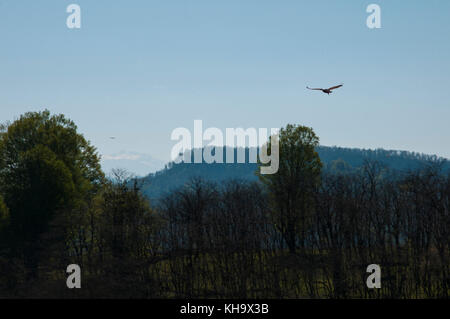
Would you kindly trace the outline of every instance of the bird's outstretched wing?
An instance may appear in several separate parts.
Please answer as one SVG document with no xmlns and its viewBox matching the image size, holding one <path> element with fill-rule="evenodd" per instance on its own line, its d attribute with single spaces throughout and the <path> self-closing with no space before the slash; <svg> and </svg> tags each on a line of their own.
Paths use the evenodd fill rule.
<svg viewBox="0 0 450 319">
<path fill-rule="evenodd" d="M 328 90 L 333 90 L 339 88 L 343 86 L 343 84 L 335 86 L 329 88 Z"/>
<path fill-rule="evenodd" d="M 311 88 L 307 87 L 307 89 L 312 90 L 323 90 L 320 88 Z"/>
</svg>

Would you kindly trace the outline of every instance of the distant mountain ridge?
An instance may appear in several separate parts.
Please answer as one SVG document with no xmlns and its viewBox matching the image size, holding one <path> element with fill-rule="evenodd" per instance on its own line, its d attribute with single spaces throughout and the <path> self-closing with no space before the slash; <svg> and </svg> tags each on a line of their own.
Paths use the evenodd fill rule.
<svg viewBox="0 0 450 319">
<path fill-rule="evenodd" d="M 151 200 L 156 200 L 166 193 L 183 185 L 194 177 L 200 177 L 206 180 L 220 182 L 229 179 L 242 179 L 252 181 L 257 181 L 257 177 L 255 174 L 257 167 L 257 163 L 248 163 L 248 157 L 249 149 L 245 149 L 247 163 L 237 164 L 215 163 L 211 164 L 205 163 L 182 163 L 176 164 L 172 162 L 167 165 L 164 169 L 149 175 L 141 179 L 143 193 Z M 320 146 L 316 149 L 324 166 L 323 170 L 328 171 L 349 172 L 362 166 L 366 160 L 378 161 L 390 169 L 398 171 L 405 171 L 417 169 L 422 167 L 431 161 L 435 162 L 440 160 L 443 164 L 443 169 L 450 172 L 450 166 L 447 160 L 434 155 L 428 155 L 414 152 L 390 150 L 378 149 L 374 150 L 366 149 Z M 234 153 L 236 157 L 237 149 L 234 149 Z M 224 158 L 226 151 L 224 147 Z"/>
</svg>

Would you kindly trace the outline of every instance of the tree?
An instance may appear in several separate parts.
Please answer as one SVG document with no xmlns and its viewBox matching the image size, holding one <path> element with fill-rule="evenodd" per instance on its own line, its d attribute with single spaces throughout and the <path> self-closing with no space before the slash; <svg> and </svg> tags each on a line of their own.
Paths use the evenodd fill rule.
<svg viewBox="0 0 450 319">
<path fill-rule="evenodd" d="M 2 239 L 5 234 L 5 232 L 4 232 L 9 222 L 9 211 L 5 204 L 2 196 L 0 194 L 0 240 Z"/>
<path fill-rule="evenodd" d="M 100 168 L 99 159 L 95 149 L 82 135 L 78 134 L 76 125 L 62 115 L 52 115 L 47 111 L 27 113 L 11 124 L 5 124 L 0 127 L 0 191 L 9 210 L 10 218 L 10 240 L 11 254 L 16 257 L 22 257 L 31 277 L 37 277 L 39 242 L 40 236 L 48 230 L 49 223 L 53 220 L 58 213 L 73 210 L 98 190 L 103 182 L 104 176 Z"/>
<path fill-rule="evenodd" d="M 136 179 L 123 170 L 114 170 L 112 180 L 105 184 L 94 207 L 99 213 L 97 222 L 98 234 L 91 241 L 97 254 L 96 262 L 92 264 L 88 270 L 91 285 L 89 289 L 93 290 L 95 296 L 122 297 L 138 296 L 142 298 L 151 298 L 157 296 L 160 283 L 155 273 L 155 266 L 162 258 L 160 250 L 160 239 L 159 232 L 162 227 L 162 221 L 153 209 L 151 209 L 149 201 L 141 193 Z"/>
<path fill-rule="evenodd" d="M 319 143 L 319 139 L 311 128 L 293 125 L 287 125 L 286 128 L 280 130 L 279 137 L 280 156 L 279 163 L 279 169 L 277 173 L 272 175 L 259 175 L 260 179 L 267 187 L 269 192 L 275 226 L 281 233 L 291 253 L 295 253 L 299 243 L 303 248 L 305 244 L 307 226 L 310 221 L 310 214 L 312 209 L 314 192 L 320 181 L 320 177 L 322 165 L 318 154 L 315 149 Z M 269 147 L 270 152 L 270 142 Z"/>
</svg>

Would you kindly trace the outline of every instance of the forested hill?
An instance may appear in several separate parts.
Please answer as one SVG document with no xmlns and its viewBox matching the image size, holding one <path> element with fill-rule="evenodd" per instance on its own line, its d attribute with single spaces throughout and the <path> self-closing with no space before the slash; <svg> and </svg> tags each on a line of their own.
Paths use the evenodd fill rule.
<svg viewBox="0 0 450 319">
<path fill-rule="evenodd" d="M 258 165 L 254 163 L 234 164 L 215 164 L 200 163 L 196 164 L 186 163 L 175 164 L 170 162 L 164 169 L 155 173 L 142 178 L 142 190 L 145 195 L 152 200 L 157 199 L 167 192 L 183 185 L 193 177 L 200 177 L 206 180 L 218 182 L 229 179 L 236 179 L 257 180 L 255 173 Z M 323 171 L 330 171 L 346 173 L 361 167 L 366 160 L 373 160 L 381 163 L 391 169 L 399 171 L 405 171 L 417 169 L 422 167 L 431 161 L 444 161 L 443 167 L 445 171 L 450 171 L 450 164 L 445 160 L 434 155 L 429 155 L 405 151 L 396 151 L 380 149 L 372 150 L 365 149 L 318 146 L 317 151 L 324 165 Z M 246 151 L 246 158 L 248 158 L 248 148 Z"/>
</svg>

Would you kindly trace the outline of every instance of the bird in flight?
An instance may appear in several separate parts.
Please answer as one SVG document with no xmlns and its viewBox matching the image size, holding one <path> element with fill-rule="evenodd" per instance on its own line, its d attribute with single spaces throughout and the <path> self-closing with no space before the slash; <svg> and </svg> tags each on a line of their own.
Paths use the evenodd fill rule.
<svg viewBox="0 0 450 319">
<path fill-rule="evenodd" d="M 332 94 L 332 90 L 339 88 L 343 86 L 343 84 L 335 86 L 325 89 L 321 88 L 311 88 L 307 87 L 307 89 L 312 90 L 319 90 L 329 95 L 331 92 Z"/>
</svg>

